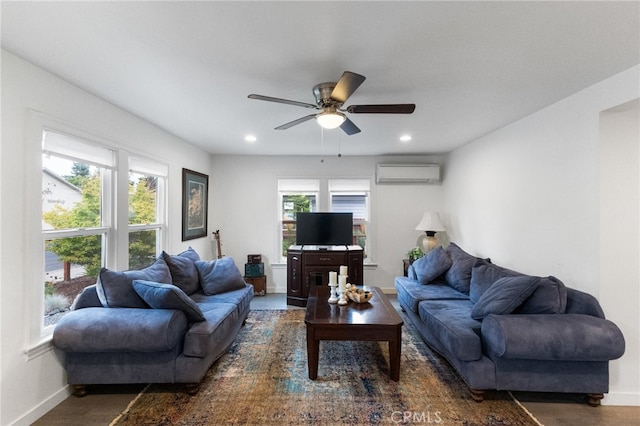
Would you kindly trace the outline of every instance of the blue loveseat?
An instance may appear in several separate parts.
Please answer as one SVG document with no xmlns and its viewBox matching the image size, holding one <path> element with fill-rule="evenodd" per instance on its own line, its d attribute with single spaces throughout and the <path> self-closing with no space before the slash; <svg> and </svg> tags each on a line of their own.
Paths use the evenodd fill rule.
<svg viewBox="0 0 640 426">
<path fill-rule="evenodd" d="M 555 277 L 535 277 L 507 269 L 471 255 L 454 243 L 450 243 L 445 250 L 441 245 L 409 266 L 408 277 L 396 277 L 395 284 L 399 303 L 426 342 L 449 361 L 468 385 L 474 400 L 482 402 L 485 390 L 498 390 L 585 393 L 590 405 L 597 406 L 609 388 L 608 362 L 622 356 L 625 348 L 624 338 L 618 327 L 606 319 L 598 301 L 590 295 L 567 287 Z"/>
<path fill-rule="evenodd" d="M 119 272 L 103 268 L 95 285 L 88 287 L 75 299 L 70 312 L 59 321 L 54 330 L 52 344 L 61 352 L 69 383 L 73 385 L 76 397 L 86 395 L 86 384 L 164 383 L 184 383 L 189 394 L 196 393 L 201 380 L 214 361 L 224 354 L 231 345 L 248 314 L 254 288 L 245 282 L 233 259 L 228 257 L 211 261 L 203 261 L 193 249 L 189 250 L 174 256 L 164 253 L 150 266 L 141 270 Z"/>
</svg>

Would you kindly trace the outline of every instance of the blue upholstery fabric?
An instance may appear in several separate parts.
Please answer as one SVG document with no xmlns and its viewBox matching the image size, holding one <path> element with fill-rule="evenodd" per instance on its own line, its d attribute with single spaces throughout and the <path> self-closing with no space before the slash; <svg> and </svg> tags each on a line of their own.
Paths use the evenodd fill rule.
<svg viewBox="0 0 640 426">
<path fill-rule="evenodd" d="M 194 251 L 191 248 L 191 251 L 187 251 L 175 256 L 170 255 L 163 251 L 162 253 L 162 257 L 168 266 L 172 277 L 172 283 L 189 295 L 197 291 L 200 287 L 198 272 L 195 266 L 195 262 L 193 258 L 197 257 L 197 253 L 193 256 Z"/>
<path fill-rule="evenodd" d="M 98 276 L 97 287 L 98 296 L 101 302 L 104 307 L 148 308 L 147 304 L 140 298 L 133 288 L 132 283 L 135 279 L 151 281 L 172 284 L 172 279 L 170 271 L 165 261 L 159 257 L 152 265 L 140 270 L 133 270 L 121 272 L 102 268 Z"/>
<path fill-rule="evenodd" d="M 483 259 L 478 259 L 474 264 L 471 274 L 470 288 L 469 295 L 470 299 L 473 303 L 477 302 L 485 291 L 494 283 L 501 278 L 509 276 L 521 276 L 521 273 L 507 269 L 491 263 Z"/>
<path fill-rule="evenodd" d="M 173 310 L 166 310 L 126 308 L 85 308 L 69 312 L 57 323 L 53 335 L 53 344 L 58 348 L 68 352 L 154 352 L 171 350 L 180 342 L 187 329 L 187 319 L 181 311 Z"/>
<path fill-rule="evenodd" d="M 214 295 L 206 295 L 202 292 L 197 292 L 189 296 L 199 305 L 203 312 L 210 310 L 212 306 L 214 307 L 219 303 L 230 303 L 237 306 L 238 313 L 248 311 L 250 307 L 250 303 L 254 296 L 254 289 L 252 285 L 246 284 L 244 288 Z"/>
<path fill-rule="evenodd" d="M 515 277 L 505 277 L 498 280 L 486 290 L 477 302 L 473 306 L 471 313 L 471 317 L 475 319 L 481 319 L 490 314 L 509 314 L 515 311 L 536 289 L 540 281 L 540 278 L 531 276 L 517 276 Z"/>
<path fill-rule="evenodd" d="M 467 300 L 430 300 L 421 302 L 418 307 L 419 316 L 444 347 L 457 358 L 464 361 L 470 361 L 479 360 L 482 356 L 482 348 L 480 334 L 481 322 L 471 318 L 469 312 L 472 306 L 471 302 Z"/>
<path fill-rule="evenodd" d="M 102 307 L 97 291 L 96 284 L 94 284 L 84 288 L 76 297 L 71 305 L 70 310 L 74 310 L 89 307 Z"/>
<path fill-rule="evenodd" d="M 418 304 L 424 300 L 448 300 L 452 299 L 461 300 L 467 300 L 468 296 L 456 290 L 445 283 L 425 285 L 419 283 L 406 277 L 397 277 L 395 280 L 395 286 L 397 290 L 397 297 L 402 306 L 408 307 L 413 312 L 418 312 Z"/>
<path fill-rule="evenodd" d="M 244 288 L 246 285 L 243 276 L 231 257 L 223 257 L 223 258 L 211 261 L 200 261 L 194 262 L 199 275 L 201 285 L 205 294 L 212 295 Z"/>
<path fill-rule="evenodd" d="M 447 246 L 446 251 L 450 256 L 452 263 L 451 267 L 445 272 L 445 278 L 449 285 L 462 293 L 469 294 L 472 268 L 478 258 L 469 254 L 463 250 L 457 245 L 452 242 Z"/>
<path fill-rule="evenodd" d="M 538 286 L 532 295 L 515 311 L 516 313 L 537 314 L 553 314 L 564 313 L 566 309 L 566 305 L 567 295 L 566 288 L 560 280 L 552 276 L 541 278 Z"/>
<path fill-rule="evenodd" d="M 486 348 L 498 357 L 544 360 L 584 361 L 606 361 L 618 358 L 624 353 L 625 347 L 624 338 L 618 327 L 609 321 L 589 315 L 575 314 L 562 314 L 514 315 L 490 315 L 482 321 L 482 338 Z"/>
<path fill-rule="evenodd" d="M 236 305 L 228 303 L 217 303 L 214 308 L 210 307 L 204 314 L 206 321 L 194 324 L 190 327 L 185 336 L 184 347 L 183 353 L 187 356 L 200 357 L 204 357 L 213 350 L 218 344 L 222 337 L 228 335 L 230 331 L 238 321 L 238 317 Z"/>
<path fill-rule="evenodd" d="M 452 263 L 451 259 L 445 250 L 442 246 L 437 246 L 426 255 L 414 261 L 412 265 L 418 280 L 423 284 L 428 284 L 443 274 L 451 267 Z"/>
<path fill-rule="evenodd" d="M 158 309 L 175 309 L 184 312 L 189 322 L 197 322 L 204 321 L 204 316 L 199 306 L 177 286 L 170 284 L 157 283 L 143 280 L 134 280 L 133 285 L 134 289 L 138 294 L 151 308 Z"/>
<path fill-rule="evenodd" d="M 596 298 L 589 294 L 572 288 L 565 288 L 567 293 L 567 302 L 565 312 L 568 313 L 577 313 L 589 315 L 604 319 L 605 315 Z"/>
</svg>

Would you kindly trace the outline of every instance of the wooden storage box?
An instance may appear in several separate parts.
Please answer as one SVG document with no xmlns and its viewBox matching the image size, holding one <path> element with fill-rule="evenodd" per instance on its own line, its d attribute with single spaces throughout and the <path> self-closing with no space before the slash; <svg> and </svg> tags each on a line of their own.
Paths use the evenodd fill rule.
<svg viewBox="0 0 640 426">
<path fill-rule="evenodd" d="M 254 295 L 258 296 L 262 296 L 266 295 L 266 276 L 252 277 L 245 276 L 244 278 L 247 283 L 251 284 L 254 288 Z"/>
</svg>

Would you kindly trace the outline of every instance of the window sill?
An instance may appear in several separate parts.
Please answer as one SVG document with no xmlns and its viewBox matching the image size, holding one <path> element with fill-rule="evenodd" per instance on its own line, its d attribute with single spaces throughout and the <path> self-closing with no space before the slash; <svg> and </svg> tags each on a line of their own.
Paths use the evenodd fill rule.
<svg viewBox="0 0 640 426">
<path fill-rule="evenodd" d="M 53 350 L 53 346 L 51 342 L 52 340 L 52 335 L 48 335 L 43 337 L 39 342 L 29 347 L 23 351 L 26 357 L 27 361 L 32 360 L 48 352 Z"/>
</svg>

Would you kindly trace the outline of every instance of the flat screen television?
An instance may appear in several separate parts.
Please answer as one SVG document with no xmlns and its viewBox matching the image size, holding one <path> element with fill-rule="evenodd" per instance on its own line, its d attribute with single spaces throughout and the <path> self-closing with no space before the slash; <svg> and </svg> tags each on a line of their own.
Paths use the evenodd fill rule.
<svg viewBox="0 0 640 426">
<path fill-rule="evenodd" d="M 341 245 L 353 245 L 353 213 L 305 213 L 301 212 L 297 213 L 296 226 L 296 245 L 316 245 L 320 246 Z"/>
</svg>

